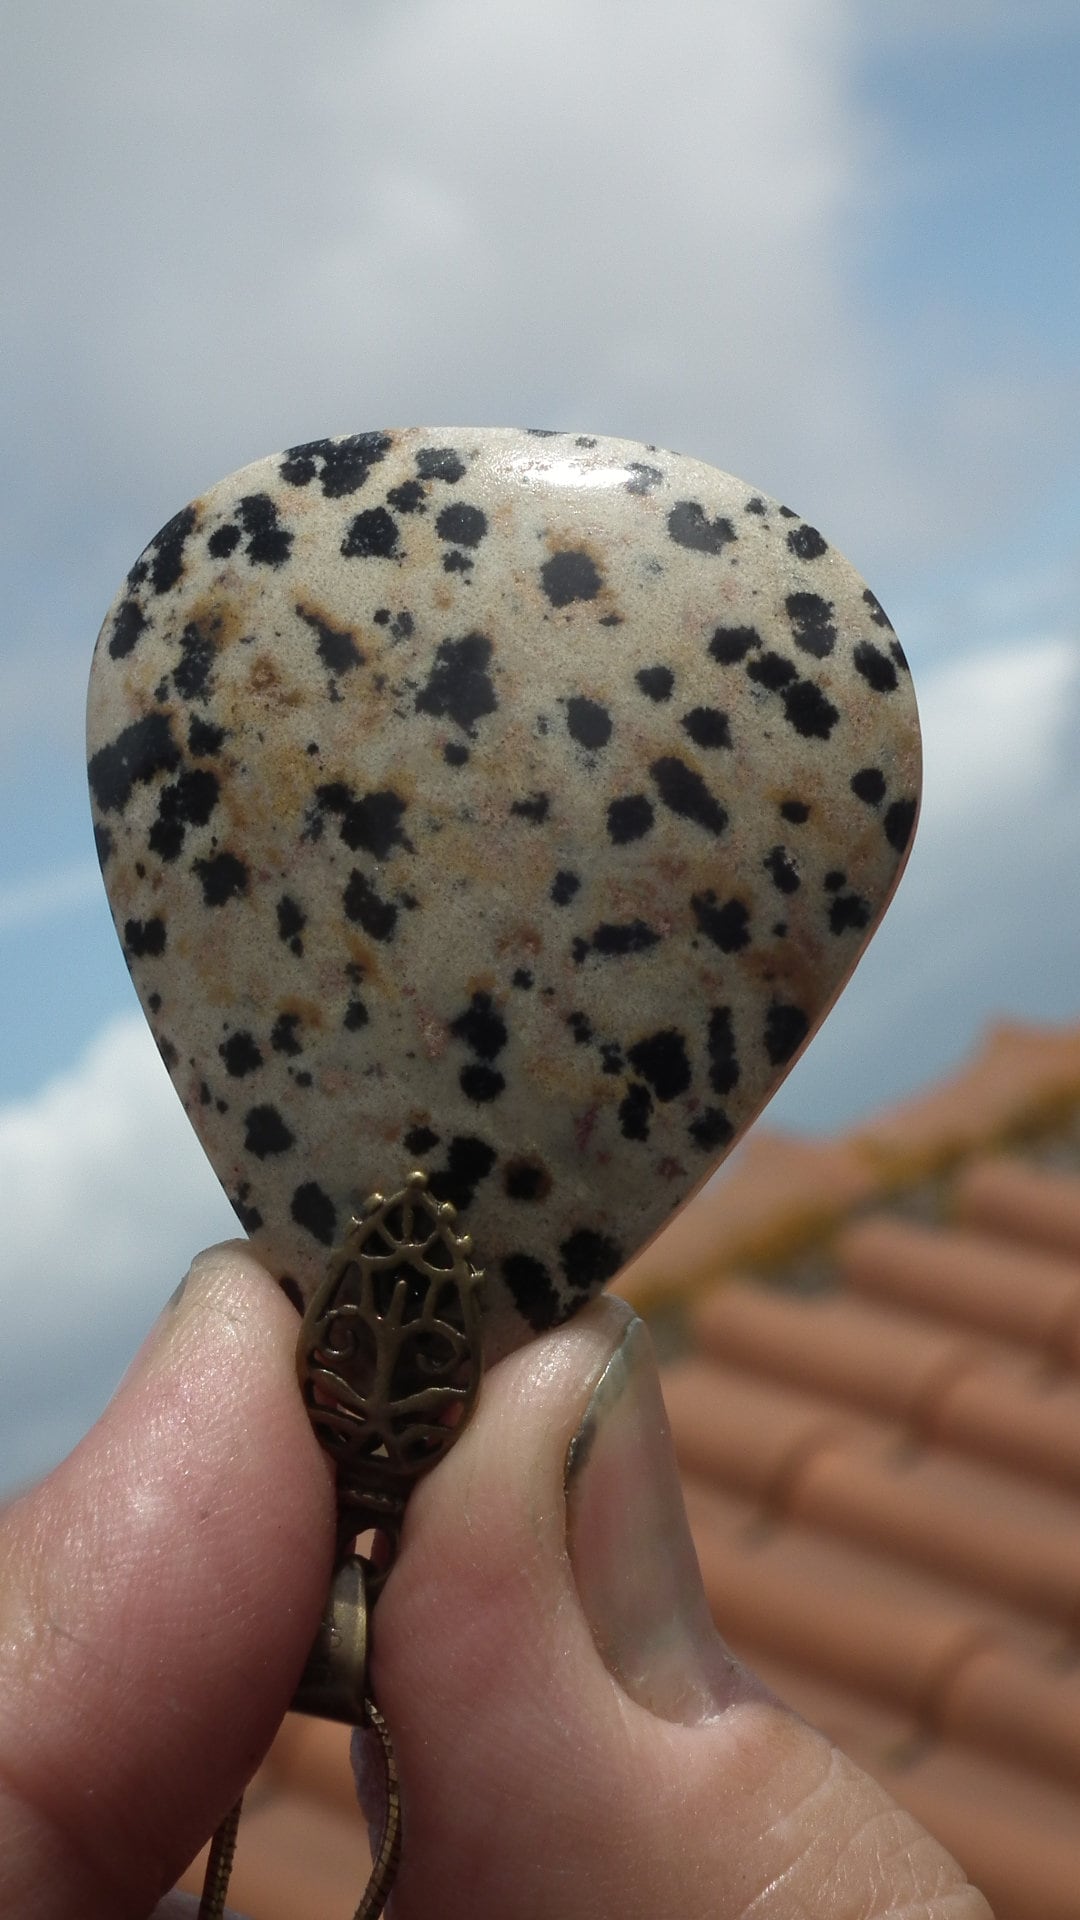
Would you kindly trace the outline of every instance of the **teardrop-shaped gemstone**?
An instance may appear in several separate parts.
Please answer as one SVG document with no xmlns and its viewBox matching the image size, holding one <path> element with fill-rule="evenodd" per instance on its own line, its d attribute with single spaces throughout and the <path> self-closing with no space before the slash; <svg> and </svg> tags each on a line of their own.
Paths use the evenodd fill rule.
<svg viewBox="0 0 1080 1920">
<path fill-rule="evenodd" d="M 708 1174 L 781 1081 L 858 958 L 895 885 L 915 820 L 919 779 L 918 718 L 903 655 L 878 600 L 816 529 L 749 486 L 699 462 L 625 441 L 504 430 L 420 429 L 315 441 L 243 469 L 182 510 L 146 548 L 108 612 L 96 650 L 89 700 L 89 778 L 101 861 L 123 949 L 163 1058 L 222 1184 L 262 1258 L 306 1300 L 368 1193 L 399 1187 L 415 1167 L 458 1209 L 486 1273 L 489 1354 L 568 1315 L 616 1272 Z"/>
</svg>

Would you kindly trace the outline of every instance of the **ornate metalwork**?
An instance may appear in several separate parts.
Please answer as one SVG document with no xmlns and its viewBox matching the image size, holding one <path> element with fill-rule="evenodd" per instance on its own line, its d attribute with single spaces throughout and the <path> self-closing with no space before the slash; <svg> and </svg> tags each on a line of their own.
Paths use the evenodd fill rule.
<svg viewBox="0 0 1080 1920">
<path fill-rule="evenodd" d="M 405 1501 L 414 1484 L 442 1458 L 473 1409 L 481 1378 L 480 1273 L 470 1264 L 471 1238 L 456 1232 L 456 1209 L 430 1195 L 423 1172 L 411 1172 L 403 1188 L 389 1196 L 375 1193 L 329 1263 L 325 1280 L 309 1307 L 298 1352 L 298 1371 L 303 1398 L 316 1435 L 338 1467 L 339 1549 L 371 1530 L 382 1544 L 369 1569 L 369 1589 L 375 1595 L 394 1555 Z"/>
</svg>

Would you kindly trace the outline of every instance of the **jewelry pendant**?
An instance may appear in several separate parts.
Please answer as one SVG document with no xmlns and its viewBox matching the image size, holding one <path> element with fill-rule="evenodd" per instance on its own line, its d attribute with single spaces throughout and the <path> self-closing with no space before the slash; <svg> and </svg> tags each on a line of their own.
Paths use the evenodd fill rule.
<svg viewBox="0 0 1080 1920">
<path fill-rule="evenodd" d="M 916 819 L 919 785 L 918 723 L 904 657 L 879 602 L 815 528 L 744 483 L 693 460 L 621 440 L 505 430 L 415 430 L 315 441 L 243 469 L 182 510 L 150 543 L 109 610 L 97 645 L 89 698 L 89 779 L 100 859 L 125 955 L 167 1069 L 255 1250 L 304 1312 L 300 1373 L 310 1417 L 339 1464 L 342 1566 L 357 1533 L 378 1539 L 364 1580 L 376 1589 L 390 1560 L 410 1479 L 436 1462 L 473 1402 L 480 1365 L 567 1316 L 605 1284 L 707 1177 L 785 1076 L 855 964 L 896 886 Z M 480 1298 L 465 1231 L 485 1272 Z"/>
</svg>

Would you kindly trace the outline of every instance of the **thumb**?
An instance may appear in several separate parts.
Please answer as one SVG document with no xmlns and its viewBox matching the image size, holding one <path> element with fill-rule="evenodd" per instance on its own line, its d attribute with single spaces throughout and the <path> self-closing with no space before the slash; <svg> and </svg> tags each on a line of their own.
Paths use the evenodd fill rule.
<svg viewBox="0 0 1080 1920">
<path fill-rule="evenodd" d="M 856 1919 L 989 1920 L 988 1908 L 949 1856 L 869 1779 L 773 1697 L 724 1647 L 710 1620 L 686 1522 L 648 1333 L 621 1301 L 602 1299 L 567 1327 L 503 1361 L 486 1380 L 476 1418 L 440 1468 L 412 1497 L 400 1559 L 376 1612 L 374 1684 L 397 1743 L 406 1843 L 393 1912 L 401 1920 L 498 1914 L 504 1920 L 557 1911 L 564 1920 L 680 1916 Z"/>
</svg>

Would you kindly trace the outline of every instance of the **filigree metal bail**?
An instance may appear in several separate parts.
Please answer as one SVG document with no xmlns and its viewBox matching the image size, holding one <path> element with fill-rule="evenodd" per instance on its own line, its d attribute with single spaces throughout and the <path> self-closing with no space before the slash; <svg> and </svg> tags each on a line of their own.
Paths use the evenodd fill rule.
<svg viewBox="0 0 1080 1920">
<path fill-rule="evenodd" d="M 340 1549 L 367 1532 L 376 1537 L 368 1573 L 369 1594 L 377 1595 L 396 1550 L 404 1504 L 417 1480 L 438 1463 L 457 1437 L 475 1406 L 482 1370 L 479 1273 L 470 1262 L 471 1238 L 456 1232 L 456 1209 L 429 1194 L 426 1175 L 417 1171 L 393 1195 L 372 1194 L 341 1247 L 331 1256 L 324 1281 L 306 1313 L 296 1354 L 301 1392 L 316 1435 L 336 1464 Z"/>
<path fill-rule="evenodd" d="M 471 1262 L 472 1239 L 456 1232 L 456 1208 L 431 1196 L 424 1172 L 416 1171 L 390 1196 L 373 1193 L 328 1263 L 326 1274 L 303 1319 L 296 1351 L 300 1390 L 315 1433 L 337 1467 L 338 1542 L 335 1573 L 322 1623 L 293 1702 L 294 1710 L 373 1729 L 381 1744 L 386 1775 L 387 1811 L 384 1833 L 355 1920 L 378 1920 L 392 1887 L 400 1850 L 402 1820 L 391 1736 L 371 1695 L 369 1675 L 370 1615 L 397 1550 L 404 1507 L 416 1481 L 434 1467 L 458 1437 L 475 1406 L 482 1374 L 481 1273 Z M 222 1920 L 240 1806 L 236 1806 L 215 1837 L 198 1920 Z M 368 1551 L 353 1551 L 370 1534 Z"/>
</svg>

